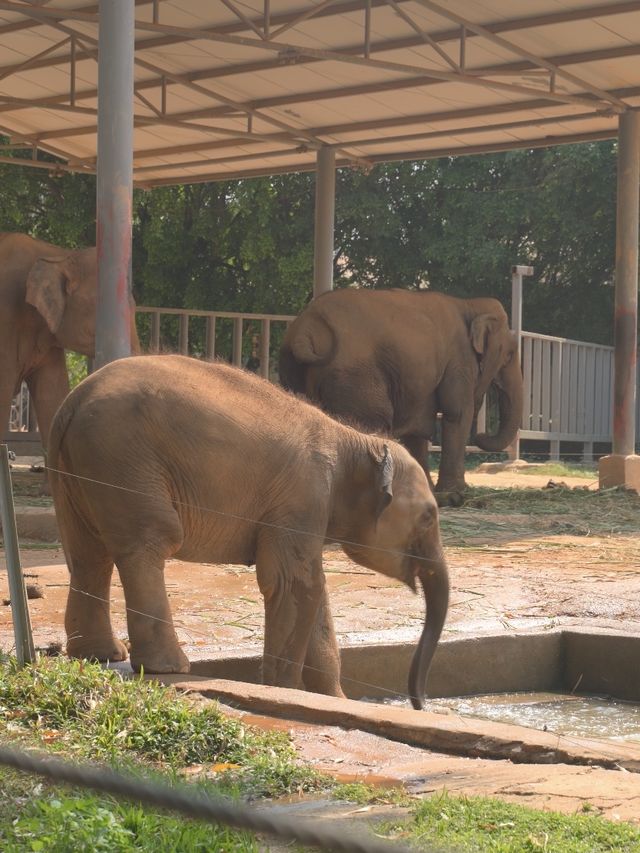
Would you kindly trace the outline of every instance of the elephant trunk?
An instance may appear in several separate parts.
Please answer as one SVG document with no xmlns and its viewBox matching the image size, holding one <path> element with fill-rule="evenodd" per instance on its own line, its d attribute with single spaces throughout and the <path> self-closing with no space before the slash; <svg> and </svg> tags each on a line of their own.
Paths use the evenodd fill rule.
<svg viewBox="0 0 640 853">
<path fill-rule="evenodd" d="M 448 569 L 441 551 L 436 559 L 428 561 L 418 575 L 424 592 L 426 609 L 424 627 L 410 667 L 408 686 L 409 697 L 414 708 L 420 711 L 423 707 L 423 702 L 426 691 L 426 682 L 431 663 L 440 637 L 448 610 L 449 590 Z"/>
<path fill-rule="evenodd" d="M 523 398 L 523 384 L 520 366 L 518 357 L 514 356 L 509 364 L 499 373 L 495 383 L 498 390 L 499 406 L 499 427 L 495 434 L 482 433 L 475 436 L 475 444 L 485 451 L 490 452 L 497 452 L 502 450 L 510 444 L 516 437 L 521 422 Z"/>
</svg>

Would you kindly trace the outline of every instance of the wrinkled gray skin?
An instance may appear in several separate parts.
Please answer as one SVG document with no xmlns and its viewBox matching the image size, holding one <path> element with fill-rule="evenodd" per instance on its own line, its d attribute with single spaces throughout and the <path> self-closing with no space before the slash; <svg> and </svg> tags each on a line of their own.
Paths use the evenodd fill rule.
<svg viewBox="0 0 640 853">
<path fill-rule="evenodd" d="M 441 633 L 448 606 L 448 575 L 439 533 L 437 507 L 423 470 L 399 443 L 363 434 L 335 421 L 314 406 L 243 370 L 176 356 L 146 356 L 113 362 L 90 376 L 69 394 L 55 417 L 49 442 L 52 469 L 51 484 L 61 536 L 70 572 L 70 587 L 65 622 L 70 656 L 122 661 L 128 655 L 124 645 L 114 637 L 109 614 L 110 581 L 115 561 L 124 588 L 133 668 L 153 672 L 188 672 L 189 664 L 177 641 L 164 582 L 164 563 L 168 558 L 211 563 L 256 564 L 257 581 L 265 604 L 264 682 L 340 696 L 340 662 L 321 565 L 323 543 L 339 541 L 351 559 L 413 588 L 419 580 L 427 606 L 424 629 L 410 670 L 409 693 L 416 708 L 422 704 L 428 670 Z"/>
<path fill-rule="evenodd" d="M 25 234 L 0 232 L 0 438 L 8 427 L 12 397 L 19 391 L 22 382 L 26 381 L 34 405 L 43 442 L 48 434 L 53 415 L 70 389 L 63 350 L 69 349 L 87 356 L 95 355 L 97 275 L 96 249 L 68 250 L 32 238 Z M 132 304 L 132 349 L 139 352 Z"/>
<path fill-rule="evenodd" d="M 399 439 L 423 466 L 428 477 L 428 446 L 435 433 L 437 413 L 442 412 L 441 434 L 442 452 L 436 491 L 455 498 L 465 489 L 464 466 L 465 446 L 486 392 L 492 383 L 498 389 L 500 421 L 496 435 L 478 434 L 472 440 L 483 449 L 492 452 L 504 449 L 516 436 L 522 412 L 522 380 L 515 337 L 509 329 L 506 313 L 498 301 L 492 298 L 460 299 L 429 291 L 346 289 L 324 294 L 310 303 L 288 329 L 280 352 L 280 380 L 285 388 L 305 395 L 328 412 L 358 424 L 368 431 L 386 432 Z"/>
</svg>

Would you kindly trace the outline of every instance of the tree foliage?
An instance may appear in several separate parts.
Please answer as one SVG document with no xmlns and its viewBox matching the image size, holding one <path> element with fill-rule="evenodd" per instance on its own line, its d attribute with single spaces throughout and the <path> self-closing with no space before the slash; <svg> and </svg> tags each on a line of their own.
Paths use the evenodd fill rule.
<svg viewBox="0 0 640 853">
<path fill-rule="evenodd" d="M 340 170 L 337 177 L 335 276 L 337 287 L 355 283 L 369 287 L 429 287 L 459 296 L 494 295 L 510 306 L 510 267 L 516 263 L 533 265 L 536 275 L 526 283 L 524 325 L 529 330 L 607 343 L 612 341 L 615 228 L 615 141 L 377 166 L 368 175 L 351 169 Z M 312 291 L 314 176 L 295 174 L 233 182 L 189 185 L 134 193 L 134 291 L 139 304 L 251 312 L 298 313 Z M 0 230 L 21 230 L 65 246 L 90 245 L 95 241 L 95 181 L 90 177 L 1 165 Z"/>
</svg>

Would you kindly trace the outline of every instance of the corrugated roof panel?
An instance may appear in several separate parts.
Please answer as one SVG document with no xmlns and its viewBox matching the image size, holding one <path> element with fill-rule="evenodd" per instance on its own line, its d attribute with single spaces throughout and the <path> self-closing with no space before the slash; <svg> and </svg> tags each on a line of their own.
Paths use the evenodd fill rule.
<svg viewBox="0 0 640 853">
<path fill-rule="evenodd" d="M 371 0 L 370 30 L 365 29 L 365 0 L 337 0 L 327 6 L 320 1 L 271 0 L 270 32 L 265 34 L 263 0 L 230 0 L 231 7 L 202 0 L 162 0 L 156 25 L 151 2 L 137 5 L 136 124 L 134 135 L 136 179 L 144 183 L 312 168 L 317 146 L 336 144 L 338 161 L 423 155 L 491 149 L 616 133 L 618 111 L 640 104 L 640 0 L 606 0 L 597 7 L 592 0 L 531 0 L 525 6 L 504 0 L 396 0 Z M 0 11 L 0 126 L 15 139 L 28 140 L 75 160 L 93 161 L 96 142 L 97 30 L 95 4 L 78 0 L 52 0 L 44 5 Z M 75 91 L 71 94 L 71 35 L 75 45 Z M 463 69 L 459 69 L 461 24 L 466 22 Z"/>
</svg>

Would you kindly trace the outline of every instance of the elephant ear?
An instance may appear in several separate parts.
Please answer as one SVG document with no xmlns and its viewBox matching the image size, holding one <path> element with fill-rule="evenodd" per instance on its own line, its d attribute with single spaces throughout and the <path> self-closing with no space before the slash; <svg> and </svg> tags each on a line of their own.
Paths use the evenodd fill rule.
<svg viewBox="0 0 640 853">
<path fill-rule="evenodd" d="M 383 449 L 382 457 L 377 460 L 377 478 L 376 482 L 377 490 L 377 495 L 375 516 L 377 521 L 384 510 L 388 507 L 392 500 L 393 496 L 392 486 L 394 471 L 393 457 L 390 452 L 388 445 L 384 444 Z"/>
<path fill-rule="evenodd" d="M 488 338 L 494 327 L 497 318 L 491 314 L 480 314 L 473 319 L 470 328 L 471 341 L 474 349 L 478 354 L 482 356 L 486 354 Z"/>
<path fill-rule="evenodd" d="M 40 258 L 31 267 L 26 283 L 26 302 L 34 306 L 46 322 L 49 329 L 55 335 L 59 328 L 66 307 L 67 287 L 67 279 L 60 261 Z"/>
</svg>

